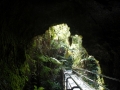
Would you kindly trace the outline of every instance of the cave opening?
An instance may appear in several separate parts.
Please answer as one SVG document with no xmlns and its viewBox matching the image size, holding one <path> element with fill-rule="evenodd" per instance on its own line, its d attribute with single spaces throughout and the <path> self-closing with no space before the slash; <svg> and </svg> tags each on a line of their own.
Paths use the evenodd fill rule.
<svg viewBox="0 0 120 90">
<path fill-rule="evenodd" d="M 33 74 L 31 77 L 31 82 L 33 82 L 36 84 L 33 84 L 36 89 L 36 87 L 40 88 L 42 87 L 46 89 L 54 90 L 59 89 L 57 90 L 62 90 L 63 88 L 63 81 L 61 81 L 63 77 L 62 76 L 62 69 L 64 68 L 67 70 L 71 70 L 74 68 L 80 69 L 80 68 L 92 71 L 94 71 L 94 73 L 101 74 L 101 68 L 99 64 L 99 61 L 94 58 L 94 56 L 89 55 L 85 48 L 83 47 L 82 42 L 82 38 L 84 38 L 80 35 L 74 34 L 76 35 L 72 35 L 70 31 L 70 27 L 68 27 L 68 25 L 64 23 L 56 25 L 55 25 L 48 28 L 50 29 L 46 30 L 45 34 L 34 37 L 28 46 L 29 46 L 29 48 L 26 52 L 28 65 L 29 65 L 31 73 Z M 94 75 L 90 73 L 83 71 L 78 72 L 85 75 L 91 79 L 97 81 L 97 83 L 101 85 L 105 85 L 103 78 L 97 75 Z M 98 89 L 103 90 L 103 88 L 102 87 L 98 85 L 97 88 L 95 85 L 84 78 L 83 78 L 85 81 L 93 87 L 95 87 Z M 32 66 L 31 63 L 34 62 L 34 63 Z M 34 68 L 31 68 L 32 67 Z M 27 86 L 26 87 L 27 89 Z"/>
<path fill-rule="evenodd" d="M 82 50 L 86 50 L 88 53 L 83 54 L 80 62 L 76 60 L 73 62 L 76 67 L 80 66 L 94 70 L 85 64 L 90 63 L 94 63 L 94 58 L 98 60 L 101 67 L 102 73 L 108 76 L 113 77 L 120 79 L 120 74 L 119 70 L 120 66 L 120 48 L 119 44 L 120 40 L 120 34 L 119 30 L 120 26 L 119 24 L 120 18 L 120 2 L 117 0 L 107 0 L 100 2 L 97 0 L 88 0 L 84 1 L 82 0 L 61 0 L 57 1 L 55 0 L 28 1 L 30 2 L 18 0 L 15 1 L 1 0 L 0 7 L 1 14 L 0 29 L 1 29 L 0 36 L 0 74 L 1 72 L 0 79 L 0 90 L 22 90 L 24 86 L 25 90 L 41 89 L 46 88 L 42 86 L 47 82 L 39 82 L 45 80 L 50 77 L 49 75 L 43 80 L 39 77 L 40 73 L 36 72 L 36 68 L 40 69 L 46 75 L 48 74 L 44 72 L 44 69 L 48 71 L 48 72 L 52 72 L 49 67 L 45 67 L 41 65 L 49 66 L 54 66 L 53 63 L 49 65 L 43 58 L 49 59 L 49 58 L 42 56 L 36 55 L 37 52 L 41 53 L 39 48 L 32 48 L 32 45 L 29 43 L 33 37 L 38 35 L 42 35 L 45 31 L 53 22 L 58 23 L 65 22 L 69 25 L 71 29 L 71 33 L 74 37 L 74 39 L 78 37 L 73 34 L 76 34 L 81 34 L 80 38 L 84 41 L 82 43 L 85 48 Z M 109 80 L 104 78 L 105 85 L 112 90 L 120 90 L 120 83 L 113 80 Z M 64 54 L 59 52 L 64 52 L 67 50 L 62 47 L 57 50 L 60 54 L 64 56 Z M 57 82 L 51 84 L 51 81 L 47 81 L 49 87 L 52 85 L 60 86 Z M 44 50 L 46 50 L 45 55 L 49 54 L 53 57 L 57 54 L 50 53 L 45 49 L 46 45 L 45 44 Z M 69 39 L 70 47 L 72 44 L 72 35 Z M 55 58 L 51 58 L 50 59 L 51 62 L 57 61 L 56 59 L 52 61 L 51 60 Z M 39 58 L 44 61 L 41 63 L 39 60 Z M 52 52 L 57 53 L 54 48 Z M 34 46 L 38 45 L 35 42 L 33 45 Z M 68 50 L 68 53 L 71 53 L 71 51 Z M 92 57 L 88 55 L 92 55 L 95 57 Z M 32 59 L 31 56 L 35 56 Z M 60 66 L 59 64 L 55 67 Z M 79 63 L 81 65 L 76 65 Z M 28 51 L 31 49 L 31 52 Z M 45 43 L 47 42 L 43 42 L 43 44 Z M 75 53 L 74 50 L 72 52 Z M 40 42 L 35 41 L 38 43 Z M 81 37 L 84 36 L 84 38 Z M 60 59 L 60 57 L 57 58 Z M 88 57 L 90 58 L 84 58 Z M 43 77 L 43 75 L 40 76 Z"/>
</svg>

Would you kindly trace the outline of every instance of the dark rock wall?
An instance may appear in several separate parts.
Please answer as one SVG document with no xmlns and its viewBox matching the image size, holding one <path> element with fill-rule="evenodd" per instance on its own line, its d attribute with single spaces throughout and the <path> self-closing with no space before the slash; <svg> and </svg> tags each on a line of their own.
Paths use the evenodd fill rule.
<svg viewBox="0 0 120 90">
<path fill-rule="evenodd" d="M 58 0 L 42 0 L 36 1 L 28 0 L 30 1 L 14 0 L 11 1 L 7 0 L 1 0 L 0 3 L 0 31 L 1 29 L 0 38 L 0 45 L 1 53 L 0 57 L 2 61 L 6 58 L 2 57 L 5 55 L 9 62 L 9 57 L 6 56 L 12 55 L 8 52 L 13 50 L 13 52 L 17 54 L 12 54 L 14 58 L 15 57 L 19 58 L 18 62 L 22 59 L 22 60 L 24 60 L 19 62 L 22 63 L 25 59 L 20 57 L 24 57 L 24 49 L 27 48 L 27 45 L 34 36 L 42 34 L 47 30 L 49 26 L 56 24 L 63 23 L 67 23 L 68 25 L 71 29 L 72 34 L 79 34 L 83 36 L 83 45 L 86 49 L 90 55 L 92 55 L 101 62 L 100 63 L 100 64 L 103 71 L 103 74 L 120 79 L 120 74 L 119 70 L 120 66 L 120 55 L 120 44 L 119 46 L 120 38 L 120 30 L 119 32 L 120 26 L 120 2 L 116 0 L 100 0 L 102 1 L 94 0 Z M 2 47 L 6 46 L 6 50 Z M 13 40 L 14 44 L 11 42 Z M 7 39 L 10 38 L 12 39 Z"/>
</svg>

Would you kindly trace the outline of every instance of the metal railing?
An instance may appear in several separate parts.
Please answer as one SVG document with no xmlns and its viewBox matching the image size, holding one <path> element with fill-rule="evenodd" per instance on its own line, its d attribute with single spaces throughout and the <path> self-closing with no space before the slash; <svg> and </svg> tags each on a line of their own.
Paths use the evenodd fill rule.
<svg viewBox="0 0 120 90">
<path fill-rule="evenodd" d="M 96 73 L 88 70 L 87 69 L 79 68 L 80 69 L 74 68 L 74 70 L 80 70 L 94 74 L 98 75 L 102 77 L 116 81 L 120 82 L 120 80 L 115 78 L 111 77 L 101 74 Z"/>
<path fill-rule="evenodd" d="M 66 89 L 67 90 L 73 90 L 75 88 L 80 88 L 78 89 L 83 90 L 79 84 L 73 79 L 75 78 L 72 78 L 70 74 L 66 73 L 64 73 L 65 76 L 66 74 L 70 77 L 67 77 L 65 81 L 66 83 L 66 87 L 65 85 Z M 76 85 L 77 86 L 71 87 L 71 89 L 68 89 L 68 83 L 69 85 L 68 79 L 72 79 Z"/>
<path fill-rule="evenodd" d="M 110 77 L 105 75 L 96 73 L 82 68 L 78 68 L 80 69 L 74 69 L 73 70 L 72 69 L 73 73 L 71 74 L 67 73 L 64 73 L 64 77 L 65 79 L 65 75 L 69 76 L 66 78 L 66 81 L 64 78 L 66 84 L 65 88 L 67 88 L 64 90 L 72 90 L 76 88 L 80 88 L 78 89 L 83 90 L 81 86 L 75 81 L 73 77 L 70 76 L 73 75 L 74 72 L 75 73 L 75 75 L 77 75 L 79 77 L 83 78 L 83 77 L 94 84 L 96 86 L 100 86 L 104 88 L 104 90 L 111 90 L 104 85 L 102 85 L 91 79 L 85 75 L 83 74 L 81 74 L 75 70 L 81 70 L 85 72 L 88 72 L 93 74 L 98 75 L 102 77 L 103 77 L 113 80 L 120 82 L 120 80 L 115 78 Z M 76 85 L 77 86 L 72 87 L 69 82 L 69 79 L 72 79 Z M 70 89 L 68 89 L 68 84 L 70 87 Z"/>
<path fill-rule="evenodd" d="M 96 75 L 100 76 L 100 77 L 104 78 L 115 81 L 118 83 L 120 83 L 120 80 L 112 77 L 101 74 L 95 73 L 97 72 L 90 71 L 86 69 L 81 68 L 77 69 L 79 68 L 74 68 L 73 71 L 75 73 L 79 76 L 83 77 L 90 81 L 90 82 L 94 82 L 93 83 L 102 87 L 106 90 L 111 90 L 104 85 L 102 85 L 93 80 L 89 78 L 83 73 L 81 74 L 75 71 L 76 70 L 77 70 L 90 73 Z"/>
<path fill-rule="evenodd" d="M 77 90 L 84 90 L 85 87 L 88 88 L 87 90 L 96 90 L 85 82 L 85 81 L 82 80 L 82 78 L 78 76 L 77 74 L 70 73 L 70 74 L 68 72 L 63 72 L 64 73 L 64 79 L 63 79 L 65 83 L 64 83 L 64 88 L 65 88 L 65 90 L 73 90 L 77 88 Z M 70 82 L 70 79 L 72 80 L 72 83 Z M 74 81 L 74 85 L 72 85 Z M 80 83 L 82 83 L 81 85 Z M 68 70 L 65 70 L 68 71 Z M 77 82 L 76 79 L 77 79 Z M 72 71 L 73 71 L 73 70 Z M 79 80 L 80 80 L 80 81 Z M 79 82 L 78 81 L 79 81 Z M 86 90 L 86 89 L 85 89 Z"/>
<path fill-rule="evenodd" d="M 84 75 L 80 74 L 74 70 L 73 71 L 73 72 L 80 76 L 85 78 L 96 85 L 97 86 L 98 85 L 102 87 L 106 90 L 111 90 L 105 87 L 105 86 L 100 84 L 93 80 Z"/>
</svg>

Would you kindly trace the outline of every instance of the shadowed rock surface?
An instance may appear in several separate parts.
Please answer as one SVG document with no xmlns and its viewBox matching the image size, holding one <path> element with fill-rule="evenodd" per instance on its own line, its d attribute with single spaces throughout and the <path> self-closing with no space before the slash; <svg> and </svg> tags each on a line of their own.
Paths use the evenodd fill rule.
<svg viewBox="0 0 120 90">
<path fill-rule="evenodd" d="M 1 73 L 5 74 L 3 70 L 7 67 L 5 65 L 12 71 L 14 71 L 13 67 L 18 67 L 18 68 L 24 63 L 25 59 L 25 51 L 28 47 L 27 46 L 33 37 L 43 34 L 51 25 L 63 23 L 67 23 L 70 28 L 72 34 L 79 34 L 83 36 L 83 45 L 90 55 L 93 55 L 99 62 L 102 69 L 103 74 L 120 79 L 120 71 L 119 73 L 120 65 L 120 44 L 119 46 L 120 40 L 120 30 L 119 32 L 120 26 L 120 2 L 117 0 L 100 0 L 102 1 L 96 0 L 56 0 L 44 0 L 34 1 L 30 0 L 29 2 L 20 0 L 11 0 L 13 1 L 5 0 L 1 0 L 0 3 L 0 13 L 1 11 L 0 18 L 0 52 L 0 73 Z M 118 82 L 106 79 L 105 81 L 111 90 L 119 90 L 120 87 Z M 10 78 L 9 77 L 1 75 L 0 78 L 0 86 L 4 86 L 6 90 L 8 89 L 9 85 L 6 80 L 6 78 Z"/>
</svg>

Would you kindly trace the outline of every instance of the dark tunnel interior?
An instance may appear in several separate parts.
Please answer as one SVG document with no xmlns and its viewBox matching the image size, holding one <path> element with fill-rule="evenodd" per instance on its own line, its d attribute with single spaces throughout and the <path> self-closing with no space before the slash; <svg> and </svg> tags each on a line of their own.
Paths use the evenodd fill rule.
<svg viewBox="0 0 120 90">
<path fill-rule="evenodd" d="M 0 86 L 2 90 L 12 90 L 10 85 L 8 84 L 11 79 L 9 80 L 5 80 L 11 78 L 8 76 L 12 74 L 4 76 L 4 72 L 8 73 L 6 67 L 7 69 L 8 67 L 11 72 L 15 70 L 12 68 L 20 68 L 20 67 L 24 62 L 26 58 L 25 55 L 25 50 L 30 47 L 27 46 L 30 42 L 35 36 L 44 34 L 45 32 L 50 26 L 58 24 L 65 23 L 70 27 L 70 30 L 71 34 L 78 34 L 83 36 L 83 45 L 84 47 L 90 55 L 92 55 L 99 61 L 102 71 L 103 74 L 112 77 L 119 79 L 120 79 L 120 44 L 119 46 L 120 40 L 120 1 L 118 0 L 64 0 L 28 0 L 30 1 L 24 0 L 1 0 L 0 3 L 0 57 Z M 110 89 L 111 90 L 119 90 L 120 88 L 120 82 L 109 80 L 106 79 L 105 81 Z M 32 89 L 27 89 L 30 90 Z"/>
</svg>

